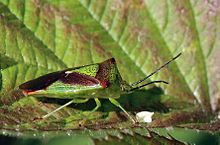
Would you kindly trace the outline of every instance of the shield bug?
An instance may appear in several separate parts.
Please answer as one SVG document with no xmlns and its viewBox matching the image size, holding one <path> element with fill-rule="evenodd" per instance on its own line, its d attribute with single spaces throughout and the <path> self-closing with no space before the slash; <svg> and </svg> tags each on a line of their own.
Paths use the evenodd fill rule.
<svg viewBox="0 0 220 145">
<path fill-rule="evenodd" d="M 146 77 L 130 85 L 125 81 L 122 78 L 117 67 L 115 59 L 111 58 L 101 63 L 92 64 L 68 69 L 60 71 L 54 72 L 44 75 L 20 85 L 19 88 L 23 91 L 25 95 L 29 96 L 29 95 L 37 97 L 45 97 L 65 99 L 70 99 L 72 100 L 53 111 L 43 116 L 42 119 L 46 118 L 59 110 L 73 103 L 83 103 L 87 101 L 92 98 L 96 101 L 96 107 L 91 111 L 89 115 L 96 111 L 101 105 L 101 104 L 98 98 L 102 98 L 109 99 L 109 101 L 118 107 L 128 116 L 131 121 L 135 122 L 135 120 L 115 99 L 119 98 L 122 93 L 128 93 L 154 83 L 162 83 L 169 84 L 164 81 L 153 81 L 140 86 L 135 86 L 142 82 L 154 74 L 174 60 L 179 57 L 181 53 L 173 58 Z"/>
</svg>

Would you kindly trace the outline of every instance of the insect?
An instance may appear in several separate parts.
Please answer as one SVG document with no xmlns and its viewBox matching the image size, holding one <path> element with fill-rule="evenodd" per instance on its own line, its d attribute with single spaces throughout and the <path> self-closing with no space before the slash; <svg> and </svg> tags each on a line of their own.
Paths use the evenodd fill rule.
<svg viewBox="0 0 220 145">
<path fill-rule="evenodd" d="M 130 85 L 125 81 L 122 78 L 117 67 L 115 59 L 111 58 L 101 63 L 92 64 L 68 69 L 60 71 L 54 72 L 44 75 L 20 85 L 18 89 L 21 89 L 25 95 L 29 96 L 42 97 L 46 97 L 64 99 L 72 99 L 67 103 L 51 112 L 43 116 L 42 119 L 46 118 L 51 115 L 63 108 L 73 103 L 82 103 L 86 102 L 93 97 L 96 103 L 96 107 L 92 110 L 88 116 L 95 112 L 101 105 L 99 98 L 109 99 L 110 102 L 118 107 L 128 116 L 131 121 L 135 122 L 135 120 L 119 103 L 116 99 L 119 98 L 122 93 L 128 93 L 154 83 L 162 83 L 169 84 L 164 81 L 153 81 L 140 86 L 135 86 L 142 82 L 154 74 L 174 60 L 179 57 L 181 53 L 173 58 L 146 77 Z"/>
</svg>

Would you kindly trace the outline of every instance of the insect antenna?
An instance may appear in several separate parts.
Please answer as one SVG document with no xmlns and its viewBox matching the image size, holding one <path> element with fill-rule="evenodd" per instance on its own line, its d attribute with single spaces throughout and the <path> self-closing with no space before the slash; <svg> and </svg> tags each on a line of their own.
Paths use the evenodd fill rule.
<svg viewBox="0 0 220 145">
<path fill-rule="evenodd" d="M 155 83 L 163 83 L 168 84 L 168 82 L 164 81 L 153 81 L 151 82 L 150 82 L 146 84 L 139 86 L 135 88 L 133 88 L 129 90 L 126 91 L 128 92 L 133 91 L 141 88 L 148 85 Z"/>
<path fill-rule="evenodd" d="M 136 85 L 142 82 L 153 75 L 154 74 L 164 67 L 177 58 L 182 54 L 180 53 L 175 57 L 173 58 L 163 65 L 156 70 L 146 77 L 130 85 L 132 86 Z M 157 83 L 161 82 L 165 83 L 165 81 L 152 81 L 154 82 L 150 82 L 151 85 L 153 83 Z M 147 84 L 146 84 L 142 86 L 139 87 L 142 87 L 148 85 L 149 85 L 149 83 Z M 132 88 L 131 90 L 133 90 Z"/>
</svg>

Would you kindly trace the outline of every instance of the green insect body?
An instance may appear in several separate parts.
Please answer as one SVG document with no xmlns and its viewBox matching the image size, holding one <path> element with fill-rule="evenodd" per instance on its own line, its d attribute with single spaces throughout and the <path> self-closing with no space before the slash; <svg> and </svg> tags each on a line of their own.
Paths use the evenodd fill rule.
<svg viewBox="0 0 220 145">
<path fill-rule="evenodd" d="M 23 90 L 24 94 L 30 96 L 28 95 L 39 97 L 46 97 L 64 99 L 72 99 L 72 100 L 41 118 L 45 118 L 51 115 L 62 108 L 67 106 L 72 103 L 83 103 L 94 97 L 97 106 L 91 111 L 90 115 L 98 109 L 101 105 L 101 104 L 98 98 L 104 98 L 109 99 L 111 103 L 122 109 L 132 121 L 135 122 L 135 119 L 128 114 L 127 112 L 115 99 L 119 98 L 122 93 L 127 93 L 131 91 L 135 90 L 152 83 L 157 83 L 161 82 L 168 83 L 164 81 L 156 81 L 137 87 L 132 87 L 146 79 L 150 76 L 158 71 L 166 65 L 178 57 L 180 54 L 174 58 L 158 69 L 150 75 L 139 81 L 131 85 L 129 85 L 126 81 L 122 80 L 122 78 L 117 67 L 116 62 L 114 58 L 109 59 L 101 63 L 87 65 L 79 67 L 71 68 L 61 71 L 55 72 L 48 74 L 42 76 L 33 80 L 31 80 L 19 86 L 20 89 Z"/>
</svg>

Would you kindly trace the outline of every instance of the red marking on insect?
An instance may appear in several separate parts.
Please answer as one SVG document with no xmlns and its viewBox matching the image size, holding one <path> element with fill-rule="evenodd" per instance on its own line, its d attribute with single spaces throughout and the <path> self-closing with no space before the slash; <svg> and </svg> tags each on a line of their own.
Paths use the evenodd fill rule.
<svg viewBox="0 0 220 145">
<path fill-rule="evenodd" d="M 24 90 L 24 93 L 27 95 L 29 95 L 37 91 L 30 91 Z"/>
<path fill-rule="evenodd" d="M 109 88 L 111 86 L 110 82 L 106 81 L 102 81 L 104 82 L 101 82 L 101 85 L 105 88 Z"/>
</svg>

